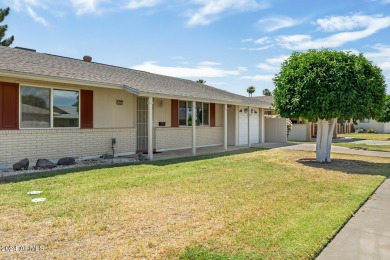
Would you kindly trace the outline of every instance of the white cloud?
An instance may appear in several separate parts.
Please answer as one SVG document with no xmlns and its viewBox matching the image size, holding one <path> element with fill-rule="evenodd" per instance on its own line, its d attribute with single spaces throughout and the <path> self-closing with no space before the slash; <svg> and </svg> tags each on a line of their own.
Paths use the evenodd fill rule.
<svg viewBox="0 0 390 260">
<path fill-rule="evenodd" d="M 240 41 L 244 43 L 247 42 L 252 42 L 255 40 L 251 38 L 246 38 L 248 39 L 243 39 Z"/>
<path fill-rule="evenodd" d="M 285 60 L 289 58 L 289 56 L 285 55 L 281 55 L 283 56 L 279 56 L 265 59 L 265 62 L 263 63 L 258 64 L 256 67 L 266 72 L 276 73 L 279 72 L 281 63 Z"/>
<path fill-rule="evenodd" d="M 252 48 L 248 48 L 244 47 L 240 49 L 242 50 L 251 51 L 261 51 L 266 50 L 276 45 L 273 44 L 268 45 L 259 47 Z"/>
<path fill-rule="evenodd" d="M 280 29 L 294 26 L 299 24 L 303 21 L 293 19 L 289 17 L 283 16 L 274 16 L 276 17 L 271 17 L 258 20 L 256 24 L 256 28 L 257 27 L 264 31 L 269 32 L 275 31 Z"/>
<path fill-rule="evenodd" d="M 33 12 L 38 9 L 43 9 L 52 13 L 56 14 L 63 13 L 64 7 L 70 6 L 74 11 L 77 15 L 92 14 L 100 14 L 117 10 L 124 9 L 131 9 L 148 8 L 153 7 L 159 4 L 163 0 L 116 0 L 118 1 L 110 0 L 67 0 L 63 1 L 41 0 L 5 0 L 7 4 L 15 11 L 23 11 L 28 12 L 31 16 L 31 11 L 29 11 L 29 8 L 34 7 Z"/>
<path fill-rule="evenodd" d="M 263 63 L 258 64 L 256 67 L 261 70 L 261 74 L 256 75 L 252 76 L 244 76 L 240 78 L 244 79 L 252 80 L 257 81 L 261 81 L 272 84 L 272 80 L 275 76 L 275 74 L 279 72 L 281 63 L 289 57 L 288 55 L 280 55 L 282 56 L 278 56 L 270 58 L 265 59 L 265 62 Z"/>
<path fill-rule="evenodd" d="M 243 71 L 247 71 L 248 70 L 247 67 L 241 66 L 237 67 L 238 70 Z"/>
<path fill-rule="evenodd" d="M 254 43 L 259 44 L 265 44 L 270 43 L 270 38 L 266 36 L 267 37 L 263 37 L 258 39 L 254 41 Z"/>
<path fill-rule="evenodd" d="M 32 18 L 37 22 L 42 24 L 46 26 L 48 25 L 47 21 L 42 17 L 41 17 L 35 13 L 31 7 L 27 7 L 27 11 Z"/>
<path fill-rule="evenodd" d="M 147 8 L 153 7 L 159 4 L 160 1 L 158 0 L 130 0 L 130 1 L 126 6 L 126 8 L 132 9 Z"/>
<path fill-rule="evenodd" d="M 319 29 L 324 31 L 327 32 L 344 31 L 357 29 L 364 28 L 369 24 L 372 19 L 372 17 L 364 15 L 356 15 L 352 16 L 332 16 L 321 19 L 316 19 L 316 23 L 319 27 Z"/>
<path fill-rule="evenodd" d="M 256 66 L 256 67 L 262 70 L 270 72 L 275 72 L 275 73 L 279 71 L 280 67 L 271 65 L 266 63 L 261 63 Z"/>
<path fill-rule="evenodd" d="M 289 58 L 289 55 L 282 55 L 280 56 L 275 57 L 271 58 L 268 58 L 265 60 L 268 64 L 281 67 L 280 66 L 282 62 Z"/>
<path fill-rule="evenodd" d="M 272 80 L 274 77 L 274 75 L 273 74 L 269 74 L 267 75 L 262 75 L 248 76 L 244 76 L 240 78 L 245 79 L 259 81 L 272 82 Z"/>
<path fill-rule="evenodd" d="M 364 27 L 365 29 L 357 31 L 349 32 L 343 32 L 337 33 L 327 37 L 317 39 L 313 39 L 310 35 L 296 35 L 280 36 L 276 38 L 277 42 L 281 47 L 292 50 L 302 50 L 324 48 L 330 48 L 339 47 L 343 45 L 348 42 L 359 40 L 370 36 L 383 29 L 390 27 L 390 16 L 366 16 L 364 25 L 359 24 L 359 27 Z M 340 24 L 332 27 L 324 27 L 334 30 L 343 28 Z M 352 21 L 353 16 L 351 16 Z"/>
<path fill-rule="evenodd" d="M 156 61 L 147 61 L 142 64 L 131 67 L 133 69 L 145 71 L 158 74 L 176 77 L 222 77 L 239 75 L 241 73 L 237 70 L 226 70 L 212 66 L 207 66 L 201 65 L 194 67 L 181 67 L 161 66 L 156 64 Z"/>
<path fill-rule="evenodd" d="M 103 11 L 97 7 L 102 0 L 71 0 L 72 5 L 75 10 L 77 15 L 80 15 L 88 13 L 100 13 Z"/>
<path fill-rule="evenodd" d="M 205 67 L 210 66 L 216 66 L 221 65 L 221 63 L 210 61 L 202 61 L 204 62 L 200 62 L 199 65 L 202 66 L 207 66 Z"/>
<path fill-rule="evenodd" d="M 193 0 L 194 3 L 203 6 L 199 9 L 194 11 L 190 11 L 189 14 L 190 17 L 187 23 L 190 26 L 202 25 L 206 25 L 218 19 L 222 14 L 227 13 L 235 13 L 239 12 L 250 11 L 269 8 L 269 3 L 265 1 L 259 2 L 255 0 Z"/>
<path fill-rule="evenodd" d="M 387 83 L 390 84 L 390 46 L 380 45 L 379 44 L 372 47 L 375 51 L 374 52 L 370 52 L 364 53 L 364 56 L 375 64 L 382 69 L 383 73 L 385 76 Z"/>
</svg>

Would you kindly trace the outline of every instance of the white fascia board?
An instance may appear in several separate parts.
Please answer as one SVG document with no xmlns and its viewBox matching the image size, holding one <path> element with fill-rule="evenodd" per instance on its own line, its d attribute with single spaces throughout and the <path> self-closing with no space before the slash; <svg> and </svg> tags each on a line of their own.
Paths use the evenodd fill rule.
<svg viewBox="0 0 390 260">
<path fill-rule="evenodd" d="M 139 92 L 139 96 L 142 97 L 152 97 L 166 99 L 175 99 L 185 101 L 192 101 L 210 103 L 226 104 L 230 105 L 243 106 L 248 106 L 262 108 L 268 108 L 268 106 L 263 106 L 251 103 L 241 103 L 232 101 L 228 101 L 215 99 L 206 99 L 190 97 L 180 96 L 171 95 L 167 95 L 159 93 L 143 92 Z"/>
<path fill-rule="evenodd" d="M 1 70 L 0 71 L 0 77 L 6 77 L 25 80 L 35 80 L 40 81 L 57 83 L 72 84 L 91 87 L 111 88 L 114 89 L 123 89 L 123 85 L 115 84 L 102 83 L 98 82 L 81 80 L 73 79 L 62 77 L 45 76 L 43 75 L 32 74 L 20 72 L 12 72 Z"/>
</svg>

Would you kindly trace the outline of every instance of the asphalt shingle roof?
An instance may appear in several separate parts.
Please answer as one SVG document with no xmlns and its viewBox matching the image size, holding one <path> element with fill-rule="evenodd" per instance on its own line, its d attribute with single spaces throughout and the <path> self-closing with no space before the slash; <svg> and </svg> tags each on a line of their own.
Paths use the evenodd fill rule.
<svg viewBox="0 0 390 260">
<path fill-rule="evenodd" d="M 275 101 L 273 96 L 255 96 L 257 97 L 253 97 L 253 98 L 258 100 L 268 105 L 268 108 L 273 108 L 274 101 Z"/>
<path fill-rule="evenodd" d="M 260 107 L 268 107 L 268 104 L 262 101 L 235 94 L 203 84 L 197 83 L 193 81 L 125 68 L 92 62 L 86 62 L 81 60 L 14 48 L 4 47 L 0 47 L 0 72 L 16 73 L 37 76 L 87 82 L 92 84 L 94 83 L 116 85 L 140 95 L 145 95 L 152 94 L 172 97 L 205 100 L 231 104 L 250 105 Z"/>
</svg>

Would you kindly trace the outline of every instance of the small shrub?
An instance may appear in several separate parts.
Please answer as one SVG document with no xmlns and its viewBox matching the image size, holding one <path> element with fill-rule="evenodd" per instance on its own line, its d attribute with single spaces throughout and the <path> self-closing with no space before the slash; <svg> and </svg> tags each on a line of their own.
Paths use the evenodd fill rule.
<svg viewBox="0 0 390 260">
<path fill-rule="evenodd" d="M 362 128 L 359 129 L 358 130 L 357 128 L 356 133 L 364 133 L 367 131 Z"/>
<path fill-rule="evenodd" d="M 367 129 L 367 133 L 376 133 L 373 129 L 369 129 L 368 131 Z"/>
</svg>

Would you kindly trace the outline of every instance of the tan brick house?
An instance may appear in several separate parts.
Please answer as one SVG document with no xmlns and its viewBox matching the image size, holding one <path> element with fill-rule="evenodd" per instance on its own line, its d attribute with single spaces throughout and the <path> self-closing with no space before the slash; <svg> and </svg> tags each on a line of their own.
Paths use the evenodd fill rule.
<svg viewBox="0 0 390 260">
<path fill-rule="evenodd" d="M 191 148 L 195 155 L 197 147 L 217 145 L 250 145 L 254 143 L 265 142 L 266 125 L 264 119 L 264 109 L 268 107 L 266 103 L 188 80 L 154 74 L 146 72 L 42 53 L 27 49 L 0 47 L 0 164 L 10 164 L 26 157 L 32 160 L 40 158 L 55 159 L 66 156 L 95 156 L 110 152 L 113 137 L 116 139 L 115 151 L 119 154 L 147 151 L 149 157 L 153 159 L 153 150 L 161 151 L 174 149 Z M 280 143 L 286 139 L 282 132 L 279 137 Z"/>
</svg>

